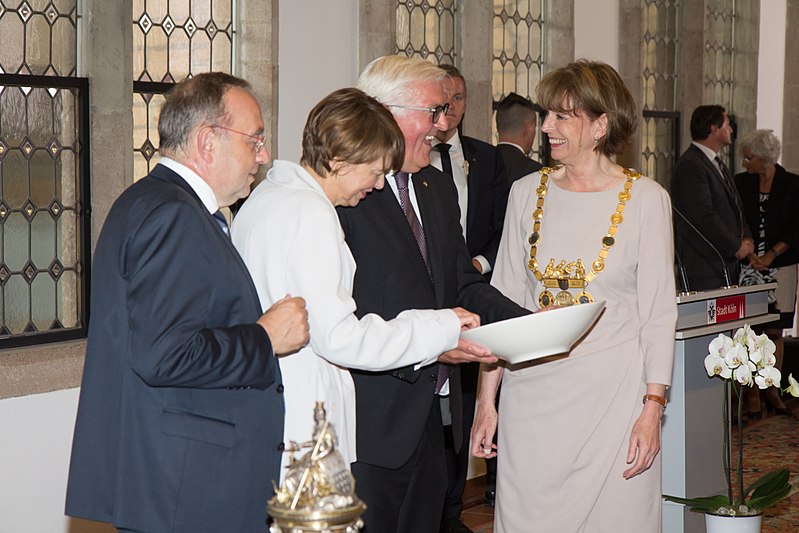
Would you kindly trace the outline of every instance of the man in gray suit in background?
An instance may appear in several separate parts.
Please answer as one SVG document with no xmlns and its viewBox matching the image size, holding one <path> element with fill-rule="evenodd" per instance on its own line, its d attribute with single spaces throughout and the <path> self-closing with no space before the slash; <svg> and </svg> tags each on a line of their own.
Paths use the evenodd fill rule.
<svg viewBox="0 0 799 533">
<path fill-rule="evenodd" d="M 499 102 L 496 113 L 496 122 L 498 137 L 497 149 L 503 159 L 509 187 L 517 180 L 542 168 L 540 163 L 528 157 L 534 141 L 536 132 L 536 116 L 533 103 L 528 99 L 524 98 L 516 93 L 512 92 Z"/>
</svg>

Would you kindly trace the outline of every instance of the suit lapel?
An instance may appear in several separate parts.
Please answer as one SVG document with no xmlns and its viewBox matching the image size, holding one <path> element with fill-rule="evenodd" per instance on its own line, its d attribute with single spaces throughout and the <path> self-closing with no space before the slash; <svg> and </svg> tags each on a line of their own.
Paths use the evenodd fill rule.
<svg viewBox="0 0 799 533">
<path fill-rule="evenodd" d="M 205 207 L 200 198 L 187 182 L 178 174 L 172 170 L 162 165 L 158 165 L 152 170 L 151 175 L 156 178 L 166 182 L 171 183 L 187 192 L 194 200 L 198 209 L 202 212 L 206 221 L 212 228 L 212 234 L 215 235 L 217 245 L 222 249 L 226 249 L 233 258 L 241 271 L 249 282 L 251 293 L 254 296 L 256 308 L 260 309 L 260 301 L 258 297 L 256 289 L 248 270 L 240 255 L 233 245 L 231 239 L 223 233 L 217 222 Z"/>
<path fill-rule="evenodd" d="M 423 169 L 412 176 L 418 205 L 427 243 L 433 287 L 437 304 L 441 305 L 443 301 L 443 285 L 434 281 L 443 279 L 444 273 L 443 259 L 440 253 L 442 249 L 441 240 L 440 219 L 435 200 L 429 181 Z"/>
<path fill-rule="evenodd" d="M 474 222 L 474 218 L 478 208 L 478 197 L 480 173 L 480 162 L 478 159 L 476 150 L 474 146 L 467 137 L 461 137 L 461 139 L 464 155 L 464 159 L 468 162 L 467 185 L 467 235 Z"/>
<path fill-rule="evenodd" d="M 414 236 L 398 200 L 388 186 L 380 191 L 373 191 L 364 202 L 375 202 L 371 204 L 377 217 L 381 222 L 378 227 L 385 233 L 383 237 L 396 251 L 401 258 L 406 256 L 419 276 L 429 280 L 431 276 L 428 272 Z M 427 242 L 429 257 L 432 250 L 423 216 L 422 224 Z M 412 178 L 418 202 L 419 202 L 419 187 L 415 174 Z"/>
</svg>

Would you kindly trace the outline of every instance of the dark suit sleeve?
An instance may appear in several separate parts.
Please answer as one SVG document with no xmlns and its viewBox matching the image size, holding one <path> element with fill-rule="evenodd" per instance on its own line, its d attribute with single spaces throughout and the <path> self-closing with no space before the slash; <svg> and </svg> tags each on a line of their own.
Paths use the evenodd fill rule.
<svg viewBox="0 0 799 533">
<path fill-rule="evenodd" d="M 711 181 L 714 177 L 709 174 L 709 169 L 694 157 L 682 157 L 677 164 L 671 186 L 671 194 L 675 207 L 715 245 L 723 255 L 733 257 L 742 244 L 735 231 L 725 224 L 725 220 L 719 214 L 714 202 Z"/>
<path fill-rule="evenodd" d="M 769 210 L 772 206 L 776 209 L 775 226 L 772 236 L 767 234 L 767 239 L 771 245 L 781 241 L 789 245 L 795 254 L 799 245 L 799 176 L 786 171 L 778 165 L 775 177 L 775 184 L 778 178 L 782 183 L 779 191 L 775 191 L 773 186 L 772 191 L 778 193 L 776 198 L 769 196 Z M 767 228 L 767 232 L 772 228 Z"/>
<path fill-rule="evenodd" d="M 236 275 L 235 256 L 225 248 L 226 243 L 211 232 L 214 228 L 203 217 L 204 213 L 187 203 L 171 202 L 154 209 L 135 230 L 131 230 L 120 259 L 124 276 L 130 281 L 127 301 L 118 303 L 128 307 L 131 334 L 129 340 L 133 360 L 129 362 L 135 372 L 150 386 L 213 388 L 252 386 L 258 388 L 267 388 L 276 379 L 276 365 L 268 336 L 262 327 L 252 323 L 253 316 L 240 316 L 233 309 L 237 307 L 212 290 L 210 280 L 234 283 L 247 283 L 242 272 Z M 186 266 L 178 269 L 177 263 Z"/>
<path fill-rule="evenodd" d="M 491 229 L 491 237 L 488 245 L 483 254 L 493 268 L 496 258 L 501 238 L 509 191 L 506 172 L 504 164 L 498 150 L 491 149 L 494 162 L 493 168 L 494 172 L 492 181 L 493 195 L 493 199 Z"/>
</svg>

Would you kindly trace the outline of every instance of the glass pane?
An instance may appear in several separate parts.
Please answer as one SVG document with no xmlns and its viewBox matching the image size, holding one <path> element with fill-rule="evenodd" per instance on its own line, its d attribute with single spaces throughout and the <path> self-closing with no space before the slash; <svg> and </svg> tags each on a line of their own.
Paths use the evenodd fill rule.
<svg viewBox="0 0 799 533">
<path fill-rule="evenodd" d="M 63 76 L 74 76 L 76 71 L 77 33 L 77 0 L 63 0 L 52 2 L 45 0 L 7 1 L 3 2 L 5 9 L 0 9 L 0 33 L 3 37 L 3 45 L 0 49 L 0 69 L 5 73 L 10 73 Z"/>
<path fill-rule="evenodd" d="M 64 89 L 36 86 L 25 88 L 7 86 L 0 96 L 0 137 L 4 144 L 0 156 L 0 181 L 2 185 L 0 203 L 0 232 L 2 243 L 0 247 L 0 300 L 2 304 L 0 341 L 25 333 L 26 342 L 36 342 L 30 333 L 63 331 L 56 302 L 60 299 L 72 308 L 60 311 L 72 317 L 70 328 L 81 327 L 83 279 L 81 237 L 78 210 L 89 199 L 79 198 L 81 176 L 78 167 L 79 143 L 76 128 L 79 93 L 77 89 Z M 65 295 L 59 294 L 56 281 L 68 268 L 73 272 L 73 281 Z"/>
<path fill-rule="evenodd" d="M 502 100 L 507 94 L 514 92 L 535 101 L 534 92 L 542 73 L 543 63 L 541 48 L 543 25 L 541 14 L 541 0 L 494 0 L 493 5 L 493 79 L 492 83 L 493 97 L 495 104 Z M 492 120 L 492 137 L 496 139 L 496 125 Z M 539 154 L 537 137 L 532 151 Z"/>
<path fill-rule="evenodd" d="M 133 29 L 134 80 L 151 81 L 178 82 L 193 74 L 215 70 L 232 72 L 232 58 L 230 53 L 233 39 L 232 24 L 233 0 L 151 0 L 147 2 L 137 0 L 133 5 L 132 15 Z M 218 51 L 211 50 L 218 47 Z"/>
<path fill-rule="evenodd" d="M 455 52 L 454 48 L 455 38 L 455 0 L 396 0 L 396 50 L 398 54 L 403 54 L 410 57 L 420 57 L 431 61 L 437 64 L 455 64 Z"/>
</svg>

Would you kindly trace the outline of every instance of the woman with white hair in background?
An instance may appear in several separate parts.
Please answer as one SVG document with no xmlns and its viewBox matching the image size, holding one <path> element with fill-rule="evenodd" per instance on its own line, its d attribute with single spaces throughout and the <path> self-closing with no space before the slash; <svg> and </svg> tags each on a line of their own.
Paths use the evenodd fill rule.
<svg viewBox="0 0 799 533">
<path fill-rule="evenodd" d="M 753 285 L 778 282 L 778 288 L 769 294 L 769 311 L 780 315 L 779 319 L 759 327 L 776 343 L 777 368 L 781 368 L 783 355 L 782 329 L 792 328 L 796 301 L 797 275 L 797 264 L 799 257 L 799 176 L 789 172 L 777 163 L 781 150 L 781 143 L 772 130 L 758 129 L 747 134 L 738 143 L 746 172 L 739 173 L 734 178 L 742 203 L 742 210 L 747 223 L 752 230 L 755 249 L 742 263 L 739 285 Z M 776 388 L 771 387 L 765 394 L 767 410 L 783 415 L 791 415 L 790 411 L 779 397 Z M 752 390 L 748 392 L 748 417 L 754 419 L 761 419 L 762 413 L 759 391 Z"/>
</svg>

